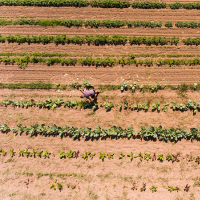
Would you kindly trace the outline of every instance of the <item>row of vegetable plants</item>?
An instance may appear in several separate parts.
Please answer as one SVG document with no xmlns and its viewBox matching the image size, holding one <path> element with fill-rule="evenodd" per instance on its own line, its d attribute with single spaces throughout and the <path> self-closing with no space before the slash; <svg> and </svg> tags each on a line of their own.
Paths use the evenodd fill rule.
<svg viewBox="0 0 200 200">
<path fill-rule="evenodd" d="M 68 37 L 65 35 L 58 35 L 54 36 L 44 35 L 34 36 L 30 37 L 29 35 L 25 36 L 19 35 L 20 34 L 14 35 L 9 35 L 5 37 L 4 38 L 1 34 L 0 37 L 0 42 L 4 44 L 6 40 L 9 43 L 16 43 L 20 44 L 25 43 L 31 44 L 32 43 L 41 43 L 44 45 L 50 43 L 55 43 L 56 45 L 60 44 L 64 45 L 65 44 L 76 44 L 83 45 L 81 44 L 96 45 L 96 46 L 103 45 L 123 45 L 127 44 L 127 41 L 129 41 L 130 45 L 139 45 L 143 44 L 150 45 L 154 44 L 155 45 L 166 45 L 170 44 L 172 45 L 176 45 L 179 43 L 179 39 L 180 38 L 176 37 L 169 38 L 156 36 L 152 37 L 140 36 L 142 37 L 132 36 L 127 39 L 127 37 L 125 36 L 115 35 L 111 36 L 107 35 L 97 35 L 93 36 L 93 35 L 80 36 Z M 198 37 L 196 38 L 191 38 L 183 39 L 182 42 L 186 45 L 199 45 L 200 43 L 200 38 Z"/>
<path fill-rule="evenodd" d="M 99 138 L 103 139 L 110 138 L 112 139 L 125 138 L 152 140 L 166 141 L 173 141 L 177 142 L 177 141 L 182 139 L 193 140 L 200 140 L 200 130 L 196 128 L 190 128 L 190 131 L 180 128 L 172 128 L 174 127 L 164 129 L 161 125 L 156 127 L 150 126 L 149 128 L 141 126 L 139 131 L 134 132 L 134 128 L 129 126 L 124 129 L 121 127 L 113 126 L 110 128 L 106 128 L 104 129 L 99 126 L 97 126 L 94 128 L 89 127 L 85 128 L 84 126 L 80 128 L 71 126 L 65 126 L 63 127 L 54 125 L 46 127 L 45 124 L 36 124 L 28 126 L 24 126 L 21 124 L 17 125 L 17 128 L 11 127 L 5 124 L 3 125 L 0 124 L 0 131 L 3 133 L 7 133 L 11 131 L 15 134 L 20 134 L 25 133 L 26 135 L 35 136 L 39 135 L 44 136 L 51 136 L 70 137 L 74 139 L 74 140 L 82 138 L 86 140 L 95 139 L 99 139 Z"/>
<path fill-rule="evenodd" d="M 100 107 L 105 107 L 106 111 L 110 111 L 114 106 L 114 104 L 109 102 L 99 103 L 95 101 L 78 101 L 74 100 L 70 101 L 70 100 L 65 101 L 62 99 L 53 99 L 53 101 L 50 97 L 48 100 L 35 102 L 33 99 L 29 100 L 20 101 L 14 100 L 9 100 L 7 99 L 0 102 L 0 106 L 6 106 L 11 105 L 15 108 L 22 108 L 35 107 L 51 109 L 53 110 L 58 107 L 64 106 L 65 107 L 78 109 L 77 108 L 83 109 L 91 108 L 94 111 L 96 111 L 100 105 Z M 165 113 L 167 110 L 167 108 L 170 104 L 169 102 L 164 102 L 162 107 L 160 103 L 159 99 L 157 102 L 152 104 L 152 107 L 149 100 L 149 102 L 144 102 L 142 103 L 140 102 L 135 105 L 126 101 L 125 100 L 123 104 L 115 104 L 115 107 L 119 107 L 121 111 L 123 107 L 126 111 L 127 109 L 139 111 L 143 110 L 146 112 L 151 108 L 152 111 L 155 111 L 160 112 L 162 109 Z M 200 103 L 195 102 L 197 101 L 188 100 L 187 104 L 178 103 L 172 102 L 171 103 L 171 109 L 173 109 L 173 111 L 179 111 L 183 112 L 188 110 L 192 110 L 194 115 L 195 114 L 196 114 L 198 110 L 200 113 Z"/>
<path fill-rule="evenodd" d="M 30 25 L 51 26 L 56 26 L 75 27 L 84 27 L 97 28 L 101 27 L 112 28 L 118 28 L 126 26 L 128 26 L 128 28 L 137 27 L 153 28 L 158 27 L 162 27 L 163 23 L 161 21 L 157 22 L 147 21 L 133 21 L 113 20 L 89 20 L 85 21 L 78 19 L 80 20 L 75 20 L 67 19 L 63 20 L 53 19 L 54 20 L 45 19 L 39 20 L 41 19 L 26 19 L 22 18 L 18 20 L 10 20 L 0 19 L 0 25 Z M 173 23 L 170 21 L 164 22 L 164 26 L 169 28 L 175 26 L 179 28 L 184 27 L 191 28 L 195 28 L 200 27 L 200 22 L 193 21 L 189 22 L 177 21 L 179 22 Z"/>
<path fill-rule="evenodd" d="M 145 57 L 150 57 L 154 58 L 159 57 L 170 57 L 168 58 L 177 57 L 200 57 L 200 55 L 190 54 L 150 54 L 146 53 L 139 54 L 135 53 L 127 54 L 119 54 L 121 55 L 115 54 L 100 54 L 102 55 L 96 54 L 79 54 L 63 53 L 59 53 L 41 52 L 28 52 L 30 53 L 24 52 L 0 52 L 0 56 L 27 56 L 44 57 L 70 57 L 68 56 L 75 57 L 112 57 L 128 57 L 132 58 L 141 57 L 147 58 Z"/>
<path fill-rule="evenodd" d="M 33 6 L 54 7 L 64 7 L 62 6 L 71 7 L 88 7 L 86 6 L 105 8 L 127 8 L 129 7 L 141 9 L 161 9 L 170 7 L 172 9 L 177 9 L 181 8 L 188 9 L 200 9 L 200 3 L 180 3 L 178 2 L 170 4 L 167 4 L 163 2 L 162 3 L 158 2 L 145 1 L 143 2 L 133 2 L 132 5 L 129 1 L 111 0 L 93 0 L 91 1 L 85 0 L 39 0 L 41 1 L 35 0 L 28 0 L 30 1 L 24 0 L 0 0 L 0 6 Z"/>
<path fill-rule="evenodd" d="M 104 44 L 111 45 L 124 45 L 126 44 L 128 40 L 131 45 L 135 44 L 139 45 L 143 44 L 150 45 L 152 44 L 157 45 L 165 45 L 169 44 L 173 45 L 177 45 L 179 41 L 179 37 L 175 37 L 169 38 L 156 36 L 152 37 L 148 37 L 142 36 L 140 37 L 132 36 L 127 39 L 127 37 L 125 36 L 115 35 L 111 36 L 107 35 L 97 35 L 93 36 L 93 35 L 80 36 L 68 37 L 65 35 L 58 35 L 54 36 L 44 35 L 34 36 L 30 37 L 29 35 L 25 36 L 19 35 L 20 34 L 14 35 L 9 35 L 5 37 L 4 38 L 1 34 L 0 37 L 0 42 L 4 43 L 6 41 L 9 43 L 19 43 L 17 44 L 26 43 L 30 44 L 33 43 L 43 43 L 41 44 L 55 43 L 56 45 L 60 44 L 64 45 L 65 44 L 76 44 L 83 45 L 81 44 L 95 45 L 106 45 Z M 193 41 L 196 41 L 195 45 L 199 40 L 200 42 L 200 38 L 192 38 Z M 183 40 L 184 41 L 188 39 Z"/>
<path fill-rule="evenodd" d="M 110 91 L 111 90 L 121 90 L 121 92 L 123 92 L 129 90 L 132 92 L 138 91 L 143 92 L 153 92 L 151 93 L 157 92 L 157 91 L 166 89 L 177 90 L 180 92 L 187 92 L 188 90 L 195 91 L 199 91 L 200 89 L 200 83 L 189 84 L 169 85 L 166 84 L 162 85 L 158 81 L 157 85 L 137 85 L 136 82 L 131 83 L 133 84 L 128 85 L 128 81 L 124 81 L 121 85 L 109 85 L 111 84 L 105 85 L 98 85 L 97 88 L 102 92 L 106 90 Z M 65 89 L 71 90 L 71 88 L 78 89 L 81 87 L 89 89 L 94 88 L 93 84 L 85 79 L 82 84 L 78 82 L 74 82 L 68 85 L 67 84 L 61 85 L 59 82 L 55 85 L 51 83 L 36 82 L 28 83 L 4 83 L 0 82 L 0 89 L 6 88 L 11 89 L 44 89 L 48 90 L 52 89 L 67 90 Z"/>
<path fill-rule="evenodd" d="M 139 158 L 141 162 L 144 160 L 148 161 L 150 160 L 154 161 L 158 160 L 162 163 L 164 161 L 164 157 L 167 162 L 171 161 L 172 163 L 176 162 L 180 162 L 180 159 L 186 159 L 187 162 L 191 162 L 194 161 L 200 164 L 200 156 L 196 156 L 196 158 L 192 153 L 191 155 L 187 154 L 186 156 L 182 156 L 181 157 L 180 152 L 174 154 L 168 153 L 165 158 L 163 154 L 159 154 L 157 157 L 155 152 L 151 156 L 151 152 L 147 152 L 136 154 L 134 155 L 132 151 L 131 153 L 126 154 L 130 159 L 130 161 L 134 161 L 132 159 Z M 32 151 L 27 149 L 26 150 L 20 149 L 17 153 L 13 148 L 8 151 L 6 151 L 1 148 L 0 149 L 0 153 L 2 156 L 6 156 L 9 152 L 11 158 L 17 155 L 19 156 L 17 157 L 27 157 L 25 158 L 31 157 L 35 158 L 37 157 L 47 159 L 45 158 L 50 158 L 50 154 L 51 155 L 55 158 L 55 154 L 52 153 L 47 150 L 42 150 L 36 151 L 34 148 Z M 79 156 L 80 151 L 75 151 L 69 150 L 66 154 L 64 150 L 61 150 L 59 154 L 59 158 L 61 159 L 72 158 L 76 158 L 76 160 Z M 107 157 L 109 160 L 114 159 L 114 153 L 111 153 L 99 152 L 99 157 L 103 162 Z M 96 153 L 91 153 L 91 151 L 86 151 L 86 149 L 82 155 L 81 153 L 81 156 L 84 160 L 93 159 L 94 156 L 96 156 Z M 122 160 L 125 156 L 126 155 L 121 151 L 118 157 L 118 159 Z"/>
<path fill-rule="evenodd" d="M 26 68 L 29 63 L 34 63 L 32 64 L 40 63 L 45 64 L 49 66 L 56 64 L 61 64 L 62 66 L 66 65 L 67 66 L 75 66 L 76 64 L 80 64 L 83 66 L 108 67 L 112 67 L 116 65 L 123 65 L 121 66 L 130 65 L 135 65 L 136 67 L 144 65 L 150 67 L 154 65 L 161 66 L 166 66 L 166 65 L 170 67 L 173 66 L 179 66 L 183 65 L 188 66 L 195 66 L 200 64 L 200 60 L 199 58 L 187 59 L 160 59 L 162 58 L 156 59 L 149 58 L 143 59 L 135 59 L 135 57 L 133 54 L 132 56 L 127 58 L 123 57 L 119 59 L 107 57 L 105 58 L 94 58 L 90 57 L 75 59 L 77 58 L 71 58 L 65 59 L 67 58 L 52 57 L 48 58 L 38 57 L 34 56 L 30 57 L 28 55 L 24 57 L 10 57 L 8 56 L 0 57 L 0 63 L 4 63 L 5 65 L 16 64 L 21 68 Z"/>
</svg>

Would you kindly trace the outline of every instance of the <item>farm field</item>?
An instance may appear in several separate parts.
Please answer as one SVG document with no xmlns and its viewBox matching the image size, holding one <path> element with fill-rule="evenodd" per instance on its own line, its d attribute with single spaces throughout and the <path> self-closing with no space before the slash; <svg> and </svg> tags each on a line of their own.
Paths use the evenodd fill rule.
<svg viewBox="0 0 200 200">
<path fill-rule="evenodd" d="M 24 6 L 20 5 L 12 6 L 5 5 L 4 0 L 0 2 L 0 160 L 0 200 L 43 199 L 98 199 L 102 200 L 143 199 L 148 200 L 155 199 L 186 200 L 198 200 L 200 189 L 200 83 L 200 8 L 187 9 L 183 8 L 184 4 L 199 2 L 190 0 L 179 1 L 183 5 L 178 9 L 173 9 L 169 6 L 177 1 L 164 1 L 166 8 L 159 8 L 142 9 L 130 7 L 135 2 L 129 1 L 130 6 L 122 8 L 110 8 L 92 7 L 91 2 L 85 7 Z M 82 25 L 61 25 L 26 25 L 13 24 L 17 20 L 48 20 L 58 20 L 82 20 Z M 80 98 L 81 93 L 79 88 L 100 90 L 97 100 L 90 103 L 84 99 Z M 186 27 L 176 27 L 176 22 L 184 22 Z M 114 22 L 114 20 L 124 21 L 124 25 L 117 27 L 121 22 Z M 154 22 L 161 23 L 160 27 L 154 27 Z M 12 25 L 4 25 L 10 20 L 14 21 Z M 86 26 L 87 19 L 92 25 Z M 95 29 L 98 23 L 104 24 Z"/>
</svg>

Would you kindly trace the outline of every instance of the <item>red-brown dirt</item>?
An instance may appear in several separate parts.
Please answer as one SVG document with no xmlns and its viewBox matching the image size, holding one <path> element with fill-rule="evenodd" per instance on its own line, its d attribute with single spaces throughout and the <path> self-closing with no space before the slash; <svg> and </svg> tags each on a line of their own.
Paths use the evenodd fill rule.
<svg viewBox="0 0 200 200">
<path fill-rule="evenodd" d="M 0 148 L 8 152 L 12 147 L 16 153 L 14 157 L 10 159 L 10 152 L 6 156 L 0 155 L 0 199 L 4 200 L 35 199 L 41 200 L 54 199 L 135 199 L 158 200 L 162 198 L 167 199 L 179 200 L 183 199 L 198 200 L 200 190 L 199 165 L 194 161 L 188 162 L 186 155 L 200 156 L 199 151 L 200 146 L 199 141 L 195 140 L 193 142 L 184 140 L 175 142 L 148 141 L 136 139 L 112 139 L 87 141 L 83 139 L 75 140 L 71 138 L 47 137 L 40 136 L 31 137 L 24 134 L 15 136 L 12 132 L 5 134 L 1 133 Z M 40 81 L 64 84 L 69 84 L 75 81 L 82 83 L 84 78 L 90 81 L 96 89 L 99 84 L 122 84 L 124 80 L 128 81 L 128 85 L 136 81 L 137 85 L 146 84 L 166 84 L 177 85 L 183 83 L 191 84 L 200 82 L 200 71 L 199 66 L 162 67 L 128 66 L 101 67 L 97 68 L 78 65 L 72 67 L 68 66 L 54 65 L 49 67 L 41 64 L 29 64 L 25 69 L 21 69 L 16 65 L 6 65 L 0 63 L 0 82 L 5 83 L 21 82 L 26 83 Z M 172 110 L 169 105 L 167 112 L 152 112 L 150 108 L 146 114 L 143 110 L 139 112 L 122 109 L 121 113 L 115 106 L 110 112 L 106 112 L 105 108 L 99 108 L 95 113 L 91 113 L 91 109 L 81 110 L 61 107 L 54 110 L 40 109 L 36 107 L 25 109 L 0 106 L 0 124 L 6 124 L 10 127 L 16 127 L 21 124 L 29 126 L 36 123 L 41 124 L 62 126 L 67 125 L 77 127 L 83 126 L 108 128 L 115 125 L 125 128 L 133 126 L 135 132 L 142 126 L 149 127 L 150 125 L 157 126 L 161 125 L 165 128 L 180 127 L 188 130 L 193 127 L 199 128 L 200 114 L 193 115 L 192 111 L 181 112 Z M 189 10 L 181 9 L 177 10 L 165 9 L 158 10 L 124 9 L 78 8 L 28 7 L 0 6 L 1 19 L 33 18 L 38 19 L 61 19 L 102 20 L 106 19 L 115 20 L 128 20 L 165 21 L 199 21 L 199 10 Z M 108 46 L 79 45 L 31 44 L 6 44 L 0 44 L 0 52 L 43 52 L 68 53 L 74 57 L 85 56 L 100 57 L 110 55 L 117 57 L 128 54 L 155 54 L 159 55 L 178 54 L 193 54 L 199 56 L 199 46 L 187 46 L 180 43 L 176 46 L 167 45 L 163 46 L 130 45 Z M 189 37 L 198 37 L 200 29 L 176 28 L 130 28 L 125 27 L 117 29 L 97 28 L 78 28 L 27 26 L 15 26 L 1 26 L 0 34 L 5 35 L 11 34 L 50 35 L 65 34 L 69 36 L 90 34 L 91 35 L 103 34 L 112 35 L 116 34 L 130 36 L 160 36 L 171 37 L 176 36 L 181 39 Z M 134 94 L 128 91 L 122 93 L 118 90 L 112 91 L 105 91 L 99 94 L 98 102 L 122 103 L 127 100 L 132 103 L 149 101 L 154 104 L 158 99 L 161 103 L 168 102 L 186 103 L 190 99 L 199 102 L 200 98 L 199 92 L 189 92 L 182 93 L 167 89 L 155 93 L 141 92 L 137 90 Z M 66 100 L 80 100 L 81 91 L 69 89 L 65 90 L 20 90 L 0 89 L 0 102 L 5 99 L 13 100 L 27 100 L 34 99 L 35 101 L 59 98 Z M 139 158 L 134 158 L 132 163 L 127 155 L 130 151 L 135 155 L 146 152 L 159 154 L 164 154 L 164 162 L 145 160 L 140 162 Z M 50 158 L 18 157 L 18 149 L 29 150 L 47 150 L 51 152 Z M 78 158 L 59 159 L 59 154 L 62 149 L 66 154 L 69 150 L 80 151 Z M 180 162 L 167 162 L 166 157 L 167 153 L 174 154 L 180 153 Z M 99 158 L 99 152 L 114 153 L 114 157 L 110 161 L 107 156 L 103 163 Z M 81 156 L 86 150 L 96 154 L 92 160 L 85 161 Z M 50 184 L 56 181 L 64 186 L 62 191 L 50 189 Z M 180 187 L 180 191 L 168 192 L 168 186 Z M 157 192 L 152 193 L 149 189 L 152 185 L 157 186 Z M 187 183 L 191 186 L 189 192 L 183 191 Z M 140 192 L 143 183 L 146 183 L 146 191 Z M 136 180 L 137 190 L 132 190 L 134 181 Z M 118 159 L 121 152 L 126 155 L 122 159 Z M 180 3 L 195 2 L 191 0 Z M 177 1 L 168 1 L 165 3 L 173 3 Z M 75 190 L 70 187 L 76 185 Z M 39 173 L 44 173 L 40 178 Z M 26 185 L 29 178 L 30 184 Z M 66 184 L 71 184 L 69 189 Z M 28 176 L 22 173 L 30 173 Z"/>
</svg>

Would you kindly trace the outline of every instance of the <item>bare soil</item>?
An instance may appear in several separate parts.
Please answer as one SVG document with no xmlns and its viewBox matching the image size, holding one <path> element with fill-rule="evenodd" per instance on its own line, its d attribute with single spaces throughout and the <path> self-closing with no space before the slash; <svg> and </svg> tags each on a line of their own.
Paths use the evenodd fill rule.
<svg viewBox="0 0 200 200">
<path fill-rule="evenodd" d="M 175 142 L 147 141 L 136 139 L 112 139 L 87 141 L 83 139 L 75 140 L 71 138 L 47 137 L 31 137 L 24 134 L 15 136 L 12 132 L 5 134 L 1 133 L 0 146 L 3 150 L 8 151 L 13 148 L 17 155 L 10 159 L 10 152 L 5 157 L 0 155 L 0 199 L 4 200 L 33 199 L 112 199 L 162 199 L 178 200 L 185 199 L 198 200 L 200 189 L 199 166 L 195 161 L 187 162 L 186 154 L 198 156 L 200 147 L 199 141 L 188 141 L 184 140 Z M 0 79 L 1 83 L 22 82 L 26 83 L 40 81 L 64 84 L 69 84 L 76 81 L 82 83 L 84 78 L 92 82 L 95 88 L 100 84 L 122 84 L 124 79 L 130 84 L 135 81 L 138 85 L 145 84 L 166 84 L 177 85 L 183 83 L 191 84 L 200 82 L 200 71 L 199 67 L 184 66 L 176 67 L 119 66 L 102 68 L 88 67 L 78 65 L 71 67 L 56 65 L 48 67 L 41 64 L 29 64 L 27 68 L 21 69 L 16 65 L 5 65 L 0 63 Z M 188 130 L 193 127 L 199 128 L 200 113 L 193 115 L 192 111 L 181 112 L 172 110 L 169 105 L 167 112 L 137 111 L 124 110 L 120 112 L 118 108 L 112 108 L 110 112 L 106 112 L 105 108 L 99 108 L 95 113 L 91 113 L 91 109 L 81 110 L 61 107 L 54 110 L 40 109 L 36 107 L 26 109 L 7 107 L 0 107 L 0 124 L 6 124 L 10 127 L 15 127 L 19 124 L 30 125 L 37 123 L 41 124 L 62 126 L 67 125 L 77 127 L 83 126 L 109 128 L 114 125 L 124 127 L 133 126 L 136 132 L 142 126 L 149 127 L 150 125 L 157 126 L 161 125 L 165 128 L 180 127 Z M 81 8 L 23 7 L 16 7 L 0 6 L 1 19 L 33 18 L 40 19 L 64 19 L 101 20 L 105 19 L 116 20 L 126 20 L 167 21 L 199 21 L 199 10 L 189 10 L 181 9 L 177 10 L 165 9 L 158 10 L 124 9 Z M 116 46 L 60 45 L 50 44 L 46 45 L 38 44 L 6 44 L 0 44 L 0 52 L 44 52 L 67 53 L 79 56 L 89 55 L 95 57 L 108 55 L 121 56 L 127 54 L 185 54 L 199 55 L 199 46 L 186 46 L 181 43 L 176 46 L 170 46 L 123 45 Z M 100 29 L 82 28 L 50 27 L 30 26 L 2 26 L 0 30 L 0 34 L 5 35 L 11 34 L 50 35 L 65 34 L 69 36 L 90 34 L 91 35 L 103 34 L 112 35 L 116 34 L 130 36 L 134 35 L 171 37 L 176 36 L 181 39 L 189 37 L 198 37 L 200 29 L 176 28 L 130 28 L 125 27 L 117 29 L 98 28 Z M 161 103 L 170 102 L 186 103 L 190 99 L 199 102 L 200 98 L 199 92 L 191 92 L 181 93 L 177 91 L 165 90 L 154 93 L 136 91 L 134 94 L 129 91 L 121 93 L 119 89 L 115 91 L 105 91 L 99 94 L 98 102 L 122 103 L 126 100 L 133 103 L 149 101 L 154 104 L 158 99 Z M 58 98 L 66 100 L 80 100 L 80 90 L 18 90 L 0 89 L 0 101 L 5 99 L 26 100 L 34 99 L 35 101 Z M 140 162 L 139 158 L 134 158 L 132 163 L 127 155 L 130 151 L 135 155 L 146 152 L 160 154 L 164 154 L 164 162 L 148 160 Z M 49 159 L 28 157 L 18 157 L 19 149 L 49 150 L 51 154 Z M 78 159 L 73 158 L 59 159 L 59 153 L 63 150 L 67 153 L 70 149 L 74 151 L 80 150 Z M 168 162 L 165 158 L 168 153 L 172 154 L 181 153 L 180 162 Z M 86 150 L 97 154 L 92 160 L 85 161 L 81 156 Z M 107 156 L 103 163 L 99 158 L 99 152 L 114 153 L 114 157 L 110 161 Z M 64 186 L 62 191 L 50 189 L 50 185 L 56 180 Z M 180 187 L 181 191 L 173 192 L 168 191 L 168 186 Z M 152 193 L 149 189 L 152 185 L 157 186 L 157 192 Z M 187 183 L 191 186 L 189 192 L 183 191 Z M 140 192 L 143 183 L 146 183 L 146 191 Z M 136 182 L 137 190 L 132 191 L 134 181 Z M 121 152 L 125 154 L 122 160 L 118 158 Z M 43 173 L 42 177 L 38 177 L 38 173 Z M 168 1 L 165 3 L 173 3 L 177 1 Z M 187 0 L 180 3 L 192 2 Z M 27 175 L 22 173 L 34 173 Z M 66 174 L 62 178 L 60 174 Z M 28 178 L 30 183 L 26 185 Z M 70 188 L 75 185 L 75 189 Z M 71 185 L 68 189 L 67 184 Z"/>
</svg>

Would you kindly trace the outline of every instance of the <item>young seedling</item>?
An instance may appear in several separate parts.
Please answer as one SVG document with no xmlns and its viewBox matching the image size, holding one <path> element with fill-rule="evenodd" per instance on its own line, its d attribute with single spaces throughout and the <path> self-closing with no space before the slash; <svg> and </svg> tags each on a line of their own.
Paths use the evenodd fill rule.
<svg viewBox="0 0 200 200">
<path fill-rule="evenodd" d="M 133 187 L 130 189 L 134 190 L 138 190 L 137 189 L 136 181 L 133 182 Z"/>
<path fill-rule="evenodd" d="M 156 159 L 156 153 L 154 153 L 152 157 L 152 161 L 155 161 Z"/>
<path fill-rule="evenodd" d="M 121 151 L 119 158 L 120 159 L 121 159 L 125 156 Z"/>
<path fill-rule="evenodd" d="M 45 150 L 42 155 L 43 155 L 44 159 L 49 158 L 49 157 L 51 153 L 47 150 Z"/>
<path fill-rule="evenodd" d="M 57 181 L 57 179 L 54 181 L 55 182 L 50 184 L 50 189 L 52 189 L 56 190 L 56 186 L 55 185 Z"/>
<path fill-rule="evenodd" d="M 69 150 L 66 155 L 68 158 L 73 158 L 73 151 L 71 150 Z"/>
<path fill-rule="evenodd" d="M 69 188 L 70 187 L 70 183 L 67 183 L 67 188 Z"/>
<path fill-rule="evenodd" d="M 134 156 L 134 158 L 140 157 L 140 161 L 144 160 L 143 159 L 143 156 L 141 152 L 139 154 Z"/>
<path fill-rule="evenodd" d="M 74 151 L 73 154 L 73 158 L 77 158 L 76 159 L 78 158 L 79 150 L 78 151 Z"/>
<path fill-rule="evenodd" d="M 81 155 L 83 159 L 85 159 L 87 161 L 89 156 L 90 156 L 92 160 L 93 156 L 97 155 L 95 153 L 93 154 L 92 155 L 90 151 L 87 152 L 86 150 L 85 153 Z"/>
<path fill-rule="evenodd" d="M 24 150 L 20 149 L 19 149 L 18 153 L 19 157 L 22 156 L 23 158 L 24 154 Z"/>
<path fill-rule="evenodd" d="M 66 158 L 66 156 L 64 150 L 62 150 L 59 155 L 60 159 L 65 158 Z"/>
<path fill-rule="evenodd" d="M 92 160 L 93 158 L 96 154 L 97 153 L 92 153 L 94 154 L 90 153 L 89 156 L 89 158 L 90 156 Z"/>
<path fill-rule="evenodd" d="M 28 158 L 30 154 L 31 153 L 27 150 L 24 150 L 24 155 Z"/>
<path fill-rule="evenodd" d="M 163 162 L 164 158 L 163 154 L 159 155 L 158 156 L 158 160 L 161 162 Z"/>
<path fill-rule="evenodd" d="M 30 153 L 30 156 L 35 158 L 35 157 L 37 153 L 34 148 Z"/>
<path fill-rule="evenodd" d="M 40 152 L 39 150 L 36 154 L 41 158 L 43 151 L 41 150 Z"/>
<path fill-rule="evenodd" d="M 148 160 L 152 158 L 149 152 L 145 152 L 144 155 L 145 153 L 144 158 L 144 160 L 150 161 Z"/>
<path fill-rule="evenodd" d="M 7 152 L 11 154 L 10 155 L 12 158 L 15 154 L 14 149 L 9 149 L 11 150 Z"/>
<path fill-rule="evenodd" d="M 173 158 L 171 154 L 168 153 L 166 157 L 166 160 L 170 161 L 171 159 L 172 161 L 172 157 Z"/>
<path fill-rule="evenodd" d="M 191 156 L 190 156 L 188 161 L 190 162 L 196 159 L 195 158 L 192 154 Z"/>
<path fill-rule="evenodd" d="M 140 189 L 141 193 L 142 192 L 146 190 L 146 183 L 143 183 L 143 185 Z"/>
<path fill-rule="evenodd" d="M 168 186 L 168 191 L 172 192 L 173 191 L 178 191 L 176 192 L 180 191 L 180 188 L 179 187 Z"/>
<path fill-rule="evenodd" d="M 109 160 L 112 159 L 113 159 L 114 153 L 110 154 L 107 154 Z"/>
<path fill-rule="evenodd" d="M 131 162 L 133 159 L 133 153 L 131 152 L 131 153 L 126 155 L 129 157 L 130 157 Z"/>
<path fill-rule="evenodd" d="M 172 159 L 172 163 L 174 162 L 178 162 L 181 161 L 177 158 L 180 157 L 180 153 L 175 154 L 177 155 L 172 154 L 173 158 Z"/>
<path fill-rule="evenodd" d="M 187 185 L 185 187 L 184 191 L 188 192 L 190 187 L 187 183 Z"/>
<path fill-rule="evenodd" d="M 105 152 L 101 153 L 100 151 L 99 153 L 99 158 L 103 160 L 101 161 L 104 161 L 104 159 L 106 156 Z"/>
<path fill-rule="evenodd" d="M 4 151 L 1 147 L 0 149 L 0 153 L 4 156 L 8 153 L 5 151 Z"/>
<path fill-rule="evenodd" d="M 63 187 L 61 186 L 63 185 L 57 182 L 57 187 L 60 192 L 61 192 L 61 191 Z"/>
<path fill-rule="evenodd" d="M 149 188 L 152 192 L 152 193 L 157 191 L 157 186 L 152 185 L 152 186 L 153 187 Z"/>
</svg>

